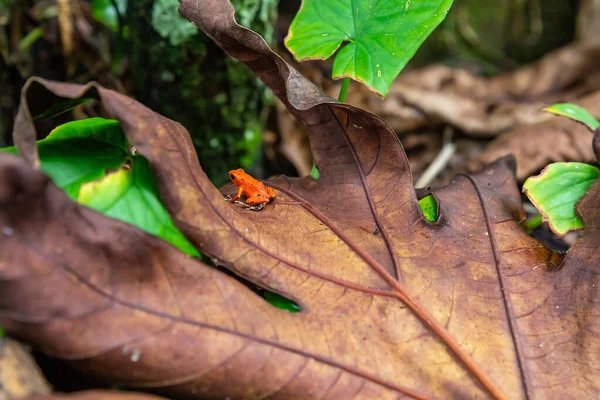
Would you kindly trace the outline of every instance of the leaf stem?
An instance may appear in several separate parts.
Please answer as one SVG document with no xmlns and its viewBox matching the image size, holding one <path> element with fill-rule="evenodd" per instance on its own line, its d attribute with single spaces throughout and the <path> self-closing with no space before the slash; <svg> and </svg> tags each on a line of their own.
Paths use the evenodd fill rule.
<svg viewBox="0 0 600 400">
<path fill-rule="evenodd" d="M 115 10 L 117 18 L 118 24 L 118 30 L 115 47 L 115 51 L 113 55 L 112 63 L 111 68 L 114 75 L 119 75 L 120 71 L 121 63 L 123 57 L 124 41 L 124 20 L 123 16 L 118 7 L 116 0 L 110 0 L 111 4 Z"/>
<path fill-rule="evenodd" d="M 338 97 L 338 101 L 341 103 L 345 102 L 346 97 L 349 87 L 351 79 L 349 78 L 344 78 L 342 82 L 342 86 Z"/>
<path fill-rule="evenodd" d="M 543 221 L 543 219 L 542 215 L 538 215 L 525 220 L 522 224 L 523 228 L 528 232 L 530 232 L 542 225 Z"/>
</svg>

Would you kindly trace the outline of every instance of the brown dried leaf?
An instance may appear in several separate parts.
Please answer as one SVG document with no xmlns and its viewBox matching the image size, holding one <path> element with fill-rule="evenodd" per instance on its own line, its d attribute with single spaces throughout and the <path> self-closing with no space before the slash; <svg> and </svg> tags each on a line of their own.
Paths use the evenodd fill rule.
<svg viewBox="0 0 600 400">
<path fill-rule="evenodd" d="M 505 133 L 490 143 L 480 157 L 469 162 L 469 167 L 472 171 L 480 169 L 482 166 L 499 158 L 511 154 L 517 159 L 517 176 L 520 182 L 538 172 L 550 163 L 557 162 L 589 162 L 595 159 L 592 143 L 593 134 L 584 126 L 566 118 L 552 116 L 550 120 L 531 125 L 526 125 Z M 589 110 L 595 117 L 600 118 L 600 90 L 575 103 Z"/>
<path fill-rule="evenodd" d="M 0 324 L 49 353 L 73 361 L 96 375 L 136 387 L 158 388 L 175 397 L 290 398 L 538 398 L 593 397 L 599 389 L 595 351 L 600 344 L 596 320 L 599 253 L 594 249 L 598 241 L 600 184 L 594 186 L 578 207 L 587 229 L 562 262 L 517 226 L 523 213 L 510 159 L 501 160 L 478 175 L 457 177 L 454 184 L 435 192 L 442 213 L 439 222 L 429 224 L 420 213 L 406 157 L 393 131 L 377 116 L 327 98 L 274 54 L 257 34 L 235 24 L 231 3 L 221 0 L 182 0 L 182 12 L 230 54 L 244 62 L 270 87 L 308 131 L 315 160 L 322 176 L 321 180 L 278 178 L 270 182 L 278 198 L 259 212 L 248 212 L 226 201 L 201 170 L 186 129 L 130 99 L 94 84 L 85 87 L 34 80 L 26 90 L 15 138 L 29 165 L 37 165 L 33 126 L 28 117 L 51 99 L 49 92 L 61 97 L 95 96 L 122 125 L 130 141 L 148 159 L 154 171 L 166 206 L 188 238 L 217 262 L 256 284 L 298 300 L 303 312 L 295 314 L 277 310 L 236 281 L 183 255 L 166 243 L 73 203 L 38 171 L 12 157 L 0 156 L 0 226 L 5 228 L 0 251 Z"/>
<path fill-rule="evenodd" d="M 392 87 L 388 99 L 392 99 L 391 104 L 373 102 L 374 107 L 370 109 L 386 118 L 398 133 L 415 128 L 414 119 L 408 126 L 403 120 L 407 107 L 414 107 L 423 114 L 422 124 L 427 125 L 443 123 L 452 125 L 463 131 L 475 136 L 491 137 L 516 126 L 537 123 L 550 118 L 540 110 L 545 106 L 561 101 L 572 101 L 588 94 L 600 88 L 600 72 L 597 61 L 600 57 L 600 42 L 578 42 L 550 53 L 538 61 L 513 72 L 487 79 L 476 76 L 464 70 L 456 70 L 441 66 L 434 66 L 402 74 Z"/>
<path fill-rule="evenodd" d="M 163 398 L 151 395 L 127 392 L 119 392 L 104 390 L 94 390 L 90 391 L 85 391 L 66 394 L 54 393 L 55 394 L 28 396 L 25 400 L 160 400 Z"/>
</svg>

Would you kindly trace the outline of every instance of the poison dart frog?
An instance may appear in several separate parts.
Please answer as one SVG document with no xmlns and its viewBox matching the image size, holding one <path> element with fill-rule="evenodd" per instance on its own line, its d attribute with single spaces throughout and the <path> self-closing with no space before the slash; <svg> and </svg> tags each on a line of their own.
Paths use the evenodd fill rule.
<svg viewBox="0 0 600 400">
<path fill-rule="evenodd" d="M 239 169 L 229 171 L 229 175 L 232 181 L 238 188 L 237 195 L 230 200 L 234 202 L 239 199 L 243 192 L 246 197 L 246 202 L 248 205 L 255 206 L 259 205 L 263 206 L 275 198 L 275 193 L 273 189 L 264 185 L 264 184 L 246 173 L 243 169 L 239 168 Z"/>
</svg>

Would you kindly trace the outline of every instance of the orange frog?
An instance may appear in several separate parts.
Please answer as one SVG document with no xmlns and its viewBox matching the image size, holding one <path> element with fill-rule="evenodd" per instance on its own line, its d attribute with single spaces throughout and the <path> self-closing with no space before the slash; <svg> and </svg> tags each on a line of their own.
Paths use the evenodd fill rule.
<svg viewBox="0 0 600 400">
<path fill-rule="evenodd" d="M 270 187 L 266 186 L 261 182 L 246 173 L 243 169 L 239 168 L 239 169 L 229 171 L 229 175 L 232 181 L 238 188 L 237 195 L 230 200 L 233 202 L 238 200 L 243 193 L 246 197 L 246 203 L 251 206 L 263 206 L 275 198 L 275 191 Z"/>
</svg>

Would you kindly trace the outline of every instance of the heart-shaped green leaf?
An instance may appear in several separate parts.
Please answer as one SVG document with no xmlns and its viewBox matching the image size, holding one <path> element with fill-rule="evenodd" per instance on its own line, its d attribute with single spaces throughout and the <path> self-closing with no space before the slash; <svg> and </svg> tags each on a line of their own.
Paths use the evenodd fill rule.
<svg viewBox="0 0 600 400">
<path fill-rule="evenodd" d="M 600 122 L 590 113 L 586 109 L 576 105 L 567 103 L 563 103 L 561 104 L 555 104 L 551 106 L 544 109 L 545 111 L 572 119 L 585 125 L 593 132 L 596 129 L 600 127 Z"/>
<path fill-rule="evenodd" d="M 338 53 L 333 65 L 333 79 L 349 77 L 365 84 L 372 90 L 384 96 L 397 76 L 425 40 L 446 16 L 454 0 L 332 0 L 328 1 L 316 0 L 304 0 L 301 8 L 292 23 L 285 44 L 298 61 L 317 59 L 327 59 L 333 55 L 344 42 L 348 42 Z"/>
<path fill-rule="evenodd" d="M 544 220 L 548 222 L 552 231 L 561 236 L 572 230 L 583 229 L 583 224 L 575 210 L 575 205 L 591 186 L 600 176 L 600 169 L 592 165 L 571 162 L 569 163 L 554 163 L 547 166 L 540 175 L 527 179 L 523 187 L 523 191 L 543 216 Z"/>
</svg>

